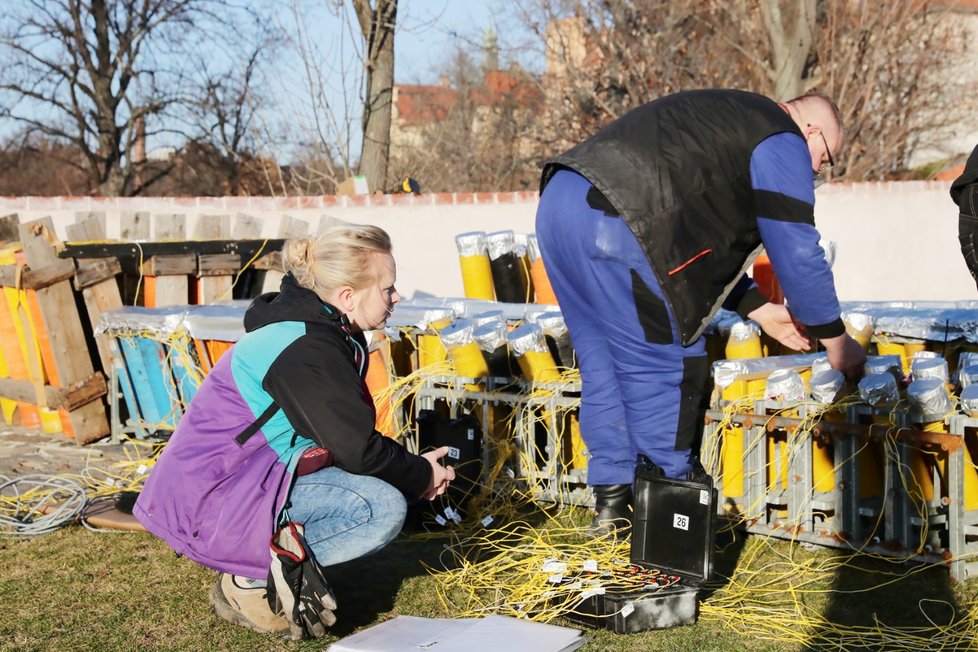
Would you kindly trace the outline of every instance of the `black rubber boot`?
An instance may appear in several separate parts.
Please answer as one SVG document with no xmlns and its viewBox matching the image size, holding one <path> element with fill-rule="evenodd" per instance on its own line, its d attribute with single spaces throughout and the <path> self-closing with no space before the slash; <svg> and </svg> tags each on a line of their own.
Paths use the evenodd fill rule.
<svg viewBox="0 0 978 652">
<path fill-rule="evenodd" d="M 601 537 L 631 525 L 633 495 L 631 484 L 616 484 L 614 485 L 592 485 L 592 491 L 595 497 L 595 509 L 596 513 L 588 532 L 594 537 Z"/>
</svg>

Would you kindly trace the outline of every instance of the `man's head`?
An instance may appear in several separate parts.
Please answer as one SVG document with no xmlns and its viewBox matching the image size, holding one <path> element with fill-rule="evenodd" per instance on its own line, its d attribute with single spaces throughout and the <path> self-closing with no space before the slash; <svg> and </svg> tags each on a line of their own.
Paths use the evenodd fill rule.
<svg viewBox="0 0 978 652">
<path fill-rule="evenodd" d="M 838 108 L 831 99 L 823 95 L 813 93 L 798 97 L 785 103 L 789 114 L 798 126 L 808 146 L 812 159 L 813 172 L 818 173 L 833 165 L 841 149 L 843 138 L 841 115 Z"/>
</svg>

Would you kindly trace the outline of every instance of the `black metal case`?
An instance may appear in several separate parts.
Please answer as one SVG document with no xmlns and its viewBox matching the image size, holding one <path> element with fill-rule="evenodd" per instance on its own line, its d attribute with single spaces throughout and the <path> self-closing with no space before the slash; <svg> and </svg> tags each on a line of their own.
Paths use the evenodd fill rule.
<svg viewBox="0 0 978 652">
<path fill-rule="evenodd" d="M 607 628 L 619 633 L 632 633 L 695 623 L 698 616 L 698 594 L 703 583 L 711 577 L 716 523 L 716 491 L 708 475 L 697 481 L 665 478 L 653 466 L 640 466 L 636 473 L 635 494 L 630 561 L 640 567 L 659 571 L 677 580 L 667 586 L 650 586 L 648 590 L 617 592 L 606 589 L 603 594 L 590 596 L 581 602 L 569 619 L 589 626 Z"/>
</svg>

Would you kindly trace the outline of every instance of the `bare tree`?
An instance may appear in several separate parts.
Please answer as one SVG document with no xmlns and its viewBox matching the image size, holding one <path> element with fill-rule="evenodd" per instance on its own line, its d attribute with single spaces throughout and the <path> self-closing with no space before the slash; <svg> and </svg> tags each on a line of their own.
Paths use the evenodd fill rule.
<svg viewBox="0 0 978 652">
<path fill-rule="evenodd" d="M 0 116 L 23 124 L 29 131 L 61 142 L 82 153 L 82 160 L 65 160 L 85 172 L 91 192 L 106 195 L 133 195 L 169 171 L 166 166 L 155 166 L 150 177 L 139 174 L 134 148 L 143 137 L 177 147 L 189 137 L 162 119 L 187 103 L 186 88 L 193 87 L 188 52 L 204 49 L 228 29 L 234 9 L 222 0 L 27 0 L 6 5 L 0 35 L 0 52 L 5 52 L 0 67 L 0 90 L 3 100 Z"/>
<path fill-rule="evenodd" d="M 905 177 L 916 152 L 946 138 L 955 126 L 970 119 L 969 99 L 973 89 L 961 82 L 948 66 L 967 46 L 961 27 L 960 16 L 935 3 L 906 0 L 884 3 L 850 3 L 843 0 L 824 0 L 824 18 L 815 41 L 821 58 L 817 70 L 818 88 L 836 99 L 842 111 L 847 145 L 835 172 L 853 180 L 876 180 Z"/>
<path fill-rule="evenodd" d="M 394 75 L 394 43 L 397 7 L 397 0 L 352 0 L 364 42 L 363 55 L 364 70 L 363 127 L 363 141 L 359 172 L 366 176 L 371 192 L 386 189 L 390 144 L 390 132 Z"/>
<path fill-rule="evenodd" d="M 499 71 L 494 48 L 485 48 L 483 62 L 476 62 L 467 51 L 459 48 L 443 71 L 443 83 L 436 86 L 402 85 L 398 87 L 399 97 L 413 93 L 411 104 L 417 112 L 399 118 L 392 131 L 391 167 L 394 178 L 414 177 L 425 191 L 497 191 L 536 189 L 539 179 L 540 154 L 535 135 L 539 127 L 542 98 L 537 78 L 516 67 Z"/>
<path fill-rule="evenodd" d="M 803 75 L 812 47 L 812 43 L 815 37 L 815 18 L 816 0 L 796 0 L 785 7 L 776 0 L 765 0 L 760 7 L 765 31 L 771 44 L 771 57 L 760 65 L 772 82 L 773 96 L 779 98 L 791 98 L 801 94 Z"/>
<path fill-rule="evenodd" d="M 937 73 L 961 46 L 960 30 L 935 3 L 916 0 L 869 3 L 840 0 L 537 0 L 524 15 L 524 22 L 536 31 L 548 59 L 546 86 L 550 121 L 543 133 L 555 151 L 573 143 L 633 107 L 677 90 L 708 87 L 733 87 L 752 90 L 782 101 L 815 89 L 835 98 L 843 112 L 848 147 L 832 174 L 853 180 L 886 178 L 903 173 L 918 148 L 943 128 L 961 119 L 962 89 L 949 87 L 947 78 Z"/>
<path fill-rule="evenodd" d="M 365 175 L 371 192 L 387 188 L 394 73 L 394 39 L 397 28 L 397 0 L 291 0 L 291 15 L 287 39 L 301 64 L 300 93 L 294 88 L 283 88 L 286 101 L 290 103 L 294 122 L 288 126 L 295 149 L 296 164 L 289 168 L 290 191 L 333 192 L 337 184 L 354 173 Z M 325 40 L 308 27 L 317 20 L 330 20 L 336 36 Z"/>
<path fill-rule="evenodd" d="M 285 42 L 300 64 L 295 83 L 281 85 L 279 99 L 290 118 L 283 126 L 285 140 L 292 144 L 291 163 L 287 166 L 286 192 L 305 194 L 329 194 L 335 192 L 336 186 L 356 170 L 357 135 L 362 131 L 355 124 L 355 115 L 363 112 L 363 105 L 358 93 L 361 86 L 363 70 L 359 31 L 342 0 L 291 0 L 287 23 L 282 30 Z M 324 20 L 337 21 L 340 28 L 338 38 L 320 39 L 319 32 L 311 27 Z"/>
<path fill-rule="evenodd" d="M 832 176 L 855 180 L 892 178 L 907 175 L 915 153 L 943 136 L 965 117 L 962 88 L 956 88 L 947 75 L 947 62 L 956 60 L 963 43 L 962 31 L 945 3 L 899 0 L 883 3 L 856 3 L 845 0 L 792 1 L 778 0 L 740 0 L 714 4 L 715 12 L 699 16 L 755 72 L 762 84 L 755 89 L 782 101 L 815 89 L 834 98 L 842 111 L 847 144 Z"/>
<path fill-rule="evenodd" d="M 213 69 L 207 57 L 200 56 L 196 68 L 203 72 L 199 87 L 189 101 L 188 110 L 190 125 L 195 132 L 200 134 L 200 145 L 211 154 L 213 173 L 221 177 L 220 194 L 240 195 L 247 194 L 269 194 L 281 189 L 282 181 L 276 165 L 270 165 L 270 161 L 259 158 L 258 153 L 271 139 L 260 137 L 267 132 L 260 123 L 259 111 L 267 106 L 262 90 L 261 68 L 265 54 L 275 40 L 271 32 L 256 41 L 251 49 L 235 61 L 236 74 L 229 76 L 223 66 Z M 267 177 L 265 183 L 255 187 L 256 171 Z"/>
<path fill-rule="evenodd" d="M 632 108 L 662 95 L 684 89 L 708 87 L 752 87 L 755 72 L 741 63 L 732 46 L 716 36 L 702 16 L 714 10 L 709 3 L 698 0 L 539 0 L 523 8 L 523 21 L 536 35 L 547 63 L 543 84 L 547 103 L 547 123 L 539 134 L 552 151 L 564 149 Z"/>
<path fill-rule="evenodd" d="M 720 40 L 725 50 L 734 53 L 734 62 L 739 61 L 750 71 L 749 77 L 755 80 L 775 98 L 788 99 L 804 94 L 814 85 L 811 77 L 815 42 L 818 35 L 817 14 L 818 0 L 732 0 L 728 3 L 711 2 L 706 10 L 696 16 L 697 23 L 704 26 L 712 37 L 706 42 Z"/>
<path fill-rule="evenodd" d="M 76 149 L 35 135 L 30 137 L 21 135 L 10 139 L 0 147 L 0 196 L 21 196 L 25 195 L 40 196 L 71 195 L 84 194 L 87 190 L 87 180 L 76 166 L 63 163 L 63 161 L 81 159 L 81 154 Z"/>
</svg>

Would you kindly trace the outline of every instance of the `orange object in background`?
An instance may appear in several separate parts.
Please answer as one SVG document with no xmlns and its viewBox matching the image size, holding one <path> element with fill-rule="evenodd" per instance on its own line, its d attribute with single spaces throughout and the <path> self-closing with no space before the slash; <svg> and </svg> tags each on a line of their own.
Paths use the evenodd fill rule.
<svg viewBox="0 0 978 652">
<path fill-rule="evenodd" d="M 545 269 L 542 258 L 538 258 L 531 263 L 530 268 L 530 273 L 537 303 L 540 304 L 546 304 L 557 305 L 558 303 L 554 293 Z"/>
<path fill-rule="evenodd" d="M 43 376 L 52 386 L 61 387 L 62 383 L 58 375 L 52 348 L 44 323 L 36 292 L 28 289 L 27 294 L 29 312 L 43 367 Z M 53 411 L 46 408 L 39 408 L 42 431 L 49 433 L 63 432 L 68 436 L 74 436 L 68 411 L 63 409 Z"/>
<path fill-rule="evenodd" d="M 213 367 L 223 355 L 225 353 L 234 345 L 234 342 L 215 340 L 204 340 L 204 344 L 209 358 L 210 365 Z"/>
<path fill-rule="evenodd" d="M 156 307 L 156 276 L 146 275 L 142 277 L 143 287 L 143 305 L 146 307 Z"/>
<path fill-rule="evenodd" d="M 757 285 L 759 290 L 767 299 L 773 303 L 784 303 L 784 294 L 768 257 L 764 252 L 758 256 L 753 265 L 752 278 Z"/>
<path fill-rule="evenodd" d="M 15 322 L 7 301 L 4 301 L 0 308 L 0 342 L 10 379 L 29 380 L 30 378 L 23 348 L 20 344 L 24 340 L 19 322 Z M 35 429 L 41 427 L 41 420 L 38 406 L 24 401 L 17 401 L 16 406 L 16 415 L 20 425 L 25 428 Z M 13 293 L 16 299 L 16 288 L 4 288 L 4 293 Z M 9 407 L 5 406 L 5 417 Z"/>
<path fill-rule="evenodd" d="M 194 338 L 193 341 L 194 346 L 201 368 L 205 375 L 210 372 L 212 366 L 203 340 Z"/>
<path fill-rule="evenodd" d="M 194 338 L 193 343 L 201 368 L 206 376 L 224 353 L 225 353 L 233 346 L 234 342 L 215 340 L 204 340 Z"/>
<path fill-rule="evenodd" d="M 3 348 L 4 357 L 11 378 L 30 381 L 36 385 L 44 383 L 42 364 L 27 303 L 27 290 L 4 286 L 0 320 L 0 344 Z M 22 428 L 40 429 L 42 425 L 39 405 L 19 400 L 17 404 L 16 415 Z M 17 265 L 16 253 L 22 249 L 18 244 L 9 246 L 0 250 L 0 264 Z"/>
<path fill-rule="evenodd" d="M 388 357 L 383 349 L 387 345 L 381 347 L 370 352 L 367 373 L 364 381 L 373 400 L 376 414 L 375 423 L 375 429 L 386 437 L 393 437 L 393 429 L 392 408 L 390 396 L 379 397 L 378 395 L 390 386 L 390 375 L 387 361 Z"/>
</svg>

